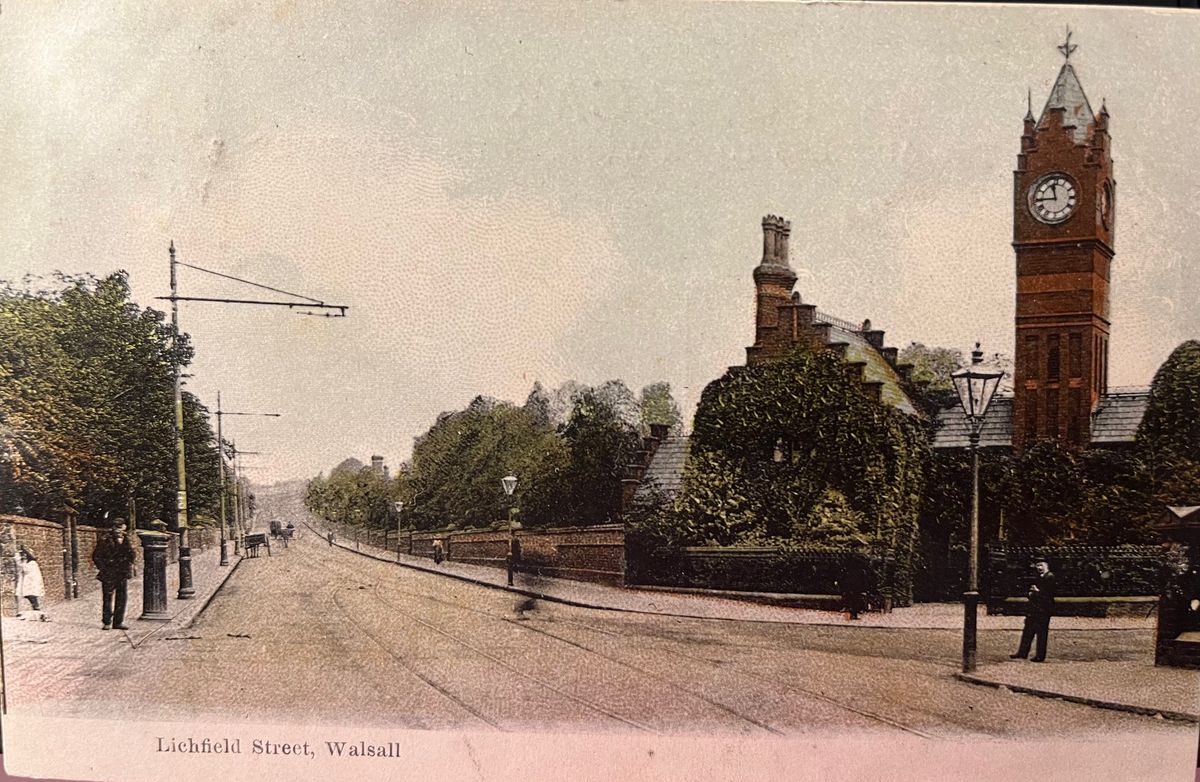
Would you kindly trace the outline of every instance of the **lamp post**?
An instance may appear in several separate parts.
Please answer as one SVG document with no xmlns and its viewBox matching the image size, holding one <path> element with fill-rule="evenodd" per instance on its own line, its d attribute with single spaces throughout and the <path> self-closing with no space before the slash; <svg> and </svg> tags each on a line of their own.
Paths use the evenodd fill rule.
<svg viewBox="0 0 1200 782">
<path fill-rule="evenodd" d="M 513 510 L 511 502 L 511 498 L 516 487 L 518 480 L 516 476 L 512 475 L 508 475 L 501 480 L 503 490 L 509 501 L 508 516 L 509 546 L 509 552 L 507 560 L 507 582 L 509 586 L 513 586 L 514 560 L 514 543 Z"/>
<path fill-rule="evenodd" d="M 194 595 L 188 529 L 187 485 L 186 478 L 181 366 L 177 354 L 173 358 L 175 431 L 177 486 L 176 529 L 179 537 L 178 544 L 179 587 L 177 599 L 192 599 Z M 176 252 L 172 239 L 169 248 L 171 299 L 172 306 L 171 317 L 172 331 L 171 346 L 173 351 L 177 350 L 179 341 Z"/>
<path fill-rule="evenodd" d="M 396 553 L 398 562 L 400 561 L 401 551 L 401 541 L 402 513 L 404 506 L 404 501 L 394 501 L 394 507 L 397 519 L 397 524 L 396 528 L 397 534 Z"/>
<path fill-rule="evenodd" d="M 981 429 L 987 409 L 1004 373 L 1000 370 L 982 364 L 983 355 L 978 341 L 971 357 L 971 365 L 952 373 L 952 379 L 968 423 L 969 445 L 972 462 L 972 490 L 970 524 L 970 545 L 968 569 L 968 588 L 964 596 L 964 615 L 962 661 L 962 672 L 973 672 L 976 666 L 978 586 L 979 488 L 979 464 L 978 449 Z"/>
</svg>

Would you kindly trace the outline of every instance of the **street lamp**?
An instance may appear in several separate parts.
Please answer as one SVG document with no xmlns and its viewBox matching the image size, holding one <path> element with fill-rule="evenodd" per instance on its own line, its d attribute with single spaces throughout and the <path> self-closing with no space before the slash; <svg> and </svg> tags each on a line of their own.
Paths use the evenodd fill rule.
<svg viewBox="0 0 1200 782">
<path fill-rule="evenodd" d="M 962 662 L 962 672 L 973 672 L 976 666 L 977 608 L 979 596 L 978 589 L 979 484 L 979 467 L 978 448 L 983 421 L 990 403 L 1004 374 L 1002 370 L 982 365 L 983 354 L 978 341 L 971 356 L 971 365 L 952 373 L 952 379 L 968 423 L 969 437 L 969 448 L 972 460 L 972 496 L 971 503 L 968 589 L 964 595 L 964 616 Z"/>
<path fill-rule="evenodd" d="M 502 487 L 506 495 L 509 499 L 508 518 L 508 529 L 510 537 L 509 544 L 509 554 L 507 560 L 507 582 L 509 586 L 513 586 L 514 556 L 514 547 L 513 543 L 515 534 L 513 526 L 513 508 L 511 502 L 511 498 L 516 487 L 518 480 L 516 476 L 509 475 L 501 479 Z"/>
<path fill-rule="evenodd" d="M 397 519 L 397 543 L 396 547 L 397 555 L 397 561 L 400 562 L 401 550 L 401 541 L 402 513 L 404 506 L 404 501 L 394 501 L 394 507 Z"/>
<path fill-rule="evenodd" d="M 182 369 L 179 357 L 175 352 L 179 346 L 179 339 L 176 252 L 172 239 L 169 246 L 171 301 L 171 338 L 173 377 L 177 486 L 176 501 L 176 530 L 179 536 L 178 543 L 179 588 L 177 599 L 192 599 L 194 595 L 188 528 L 187 484 L 185 462 L 184 421 L 182 394 Z"/>
</svg>

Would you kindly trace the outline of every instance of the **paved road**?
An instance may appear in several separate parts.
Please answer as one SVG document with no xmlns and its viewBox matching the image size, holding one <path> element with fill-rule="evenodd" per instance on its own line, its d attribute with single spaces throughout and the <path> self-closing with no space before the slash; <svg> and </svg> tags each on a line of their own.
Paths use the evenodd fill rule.
<svg viewBox="0 0 1200 782">
<path fill-rule="evenodd" d="M 193 719 L 321 724 L 359 723 L 432 729 L 499 730 L 645 731 L 668 734 L 726 731 L 753 736 L 838 731 L 949 737 L 985 734 L 1004 738 L 1116 734 L 1193 735 L 1195 727 L 975 687 L 953 680 L 961 643 L 956 631 L 791 625 L 646 616 L 529 602 L 512 595 L 359 557 L 309 534 L 273 555 L 244 561 L 193 629 L 152 638 L 137 649 L 116 643 L 85 666 L 63 665 L 74 652 L 45 644 L 45 664 L 55 686 L 13 689 L 8 706 L 17 712 L 63 716 L 177 720 L 184 711 Z M 1144 631 L 1066 632 L 1051 640 L 1060 656 L 1077 659 L 1136 655 L 1150 642 Z M 1016 643 L 1016 633 L 998 630 L 981 638 L 982 661 L 1003 657 Z M 86 669 L 87 676 L 61 674 Z"/>
</svg>

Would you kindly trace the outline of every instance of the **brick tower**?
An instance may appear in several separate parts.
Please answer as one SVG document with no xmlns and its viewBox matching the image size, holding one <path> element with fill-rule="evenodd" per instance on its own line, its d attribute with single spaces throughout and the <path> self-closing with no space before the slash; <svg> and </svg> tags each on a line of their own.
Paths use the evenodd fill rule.
<svg viewBox="0 0 1200 782">
<path fill-rule="evenodd" d="M 1074 50 L 1068 31 L 1066 43 L 1058 47 L 1066 58 L 1039 119 L 1034 119 L 1030 97 L 1014 179 L 1014 242 L 1017 275 L 1013 442 L 1017 450 L 1040 439 L 1055 438 L 1082 449 L 1090 443 L 1091 413 L 1107 389 L 1110 268 L 1114 253 L 1115 188 L 1107 109 L 1094 113 L 1069 60 Z"/>
</svg>

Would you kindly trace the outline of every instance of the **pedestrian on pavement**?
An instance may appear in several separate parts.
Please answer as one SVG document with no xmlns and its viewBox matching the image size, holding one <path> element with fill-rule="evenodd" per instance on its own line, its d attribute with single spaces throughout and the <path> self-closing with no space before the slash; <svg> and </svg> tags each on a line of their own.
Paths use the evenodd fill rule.
<svg viewBox="0 0 1200 782">
<path fill-rule="evenodd" d="M 329 546 L 333 547 L 335 540 L 335 535 L 334 531 L 330 530 L 327 534 L 327 538 Z"/>
<path fill-rule="evenodd" d="M 16 579 L 15 592 L 18 602 L 18 619 L 34 619 L 42 621 L 48 621 L 48 617 L 41 609 L 41 601 L 45 595 L 44 582 L 40 567 L 33 552 L 21 545 L 15 557 L 16 571 Z M 22 599 L 28 600 L 32 611 L 23 613 L 20 610 L 20 603 Z"/>
<path fill-rule="evenodd" d="M 441 564 L 445 558 L 445 552 L 444 545 L 441 539 L 435 539 L 433 543 L 433 559 L 436 564 Z"/>
<path fill-rule="evenodd" d="M 92 560 L 97 569 L 97 576 L 102 588 L 102 630 L 108 630 L 114 627 L 120 630 L 128 629 L 124 622 L 128 596 L 127 581 L 133 574 L 133 565 L 136 555 L 126 533 L 124 519 L 117 518 L 113 531 L 99 538 L 92 555 Z"/>
<path fill-rule="evenodd" d="M 1019 647 L 1016 653 L 1009 656 L 1014 659 L 1024 659 L 1028 657 L 1033 639 L 1037 639 L 1035 655 L 1032 662 L 1043 662 L 1046 656 L 1048 628 L 1053 611 L 1056 591 L 1056 583 L 1054 574 L 1050 572 L 1048 562 L 1044 559 L 1037 559 L 1034 564 L 1037 574 L 1028 591 L 1028 608 Z"/>
<path fill-rule="evenodd" d="M 858 620 L 860 613 L 866 610 L 866 596 L 868 576 L 868 569 L 865 555 L 856 550 L 845 558 L 839 584 L 842 595 L 843 609 L 848 615 L 849 620 Z"/>
</svg>

